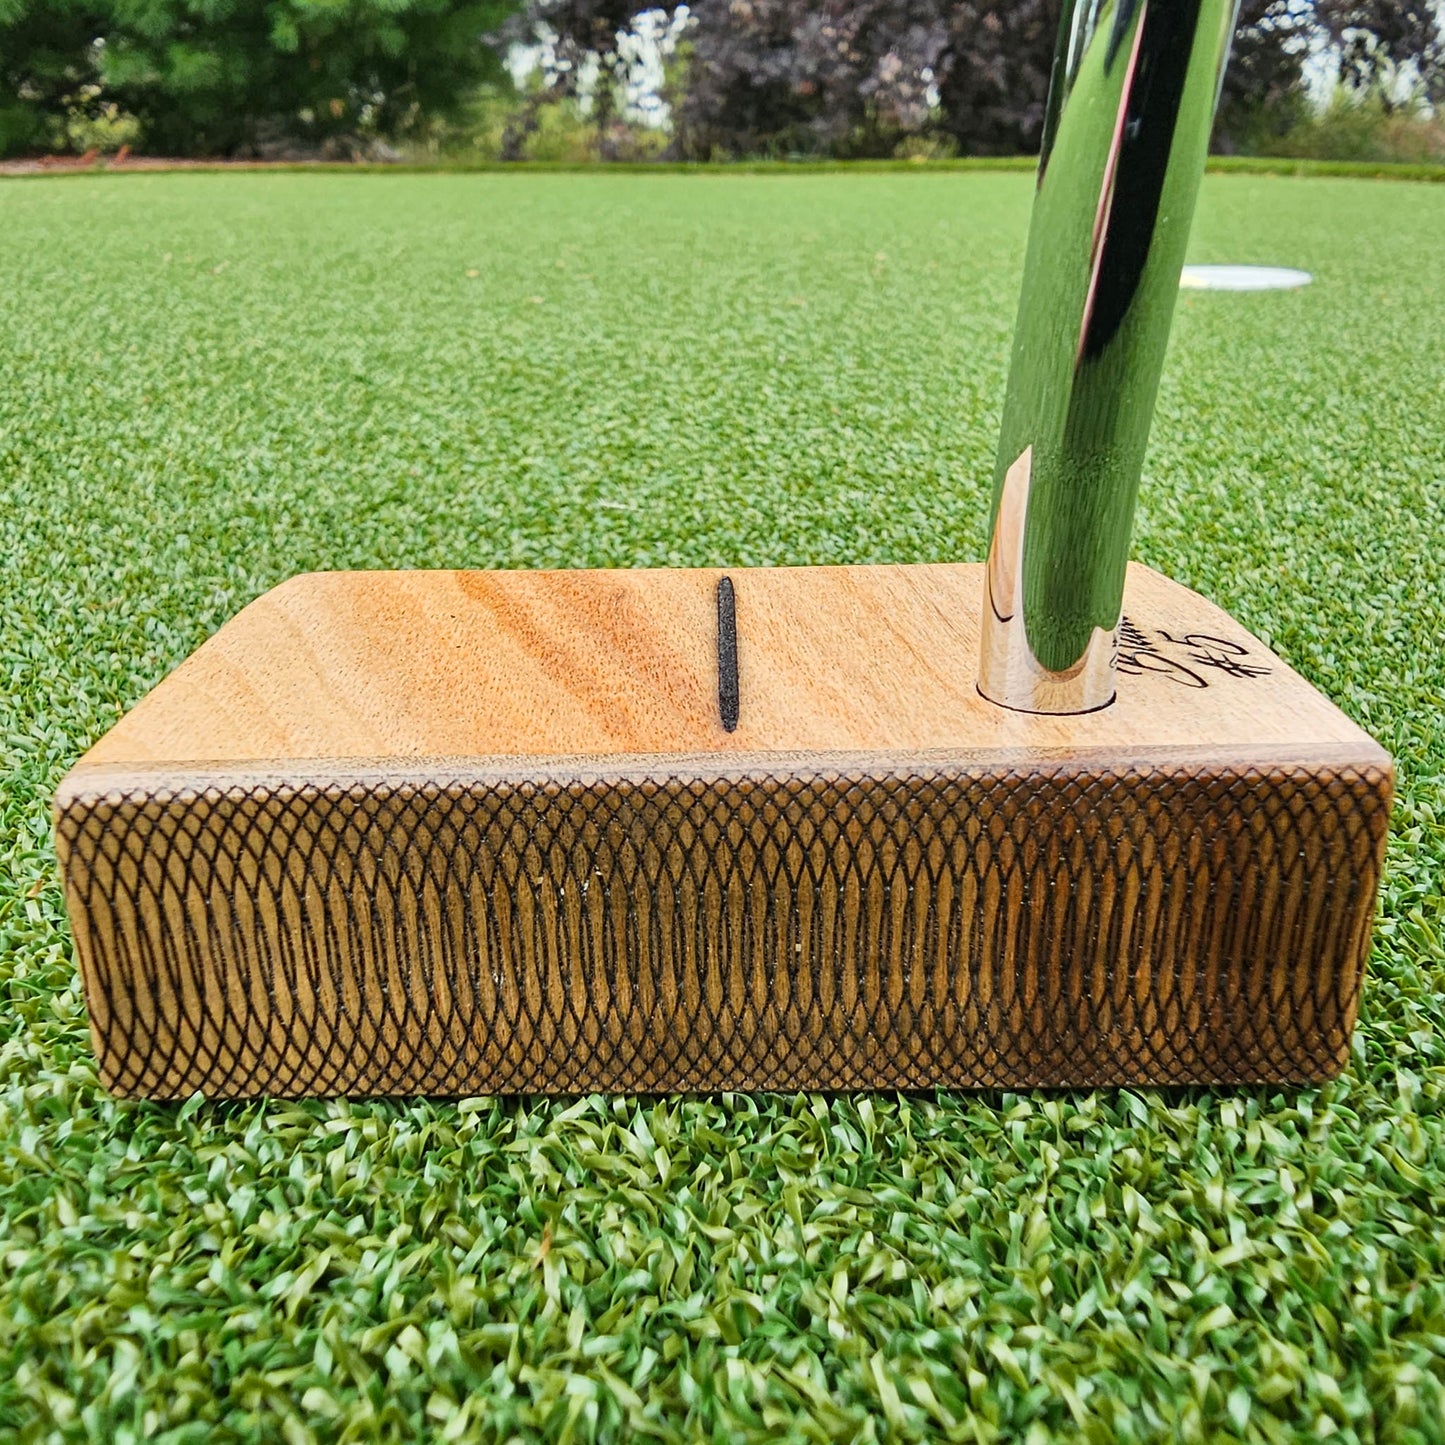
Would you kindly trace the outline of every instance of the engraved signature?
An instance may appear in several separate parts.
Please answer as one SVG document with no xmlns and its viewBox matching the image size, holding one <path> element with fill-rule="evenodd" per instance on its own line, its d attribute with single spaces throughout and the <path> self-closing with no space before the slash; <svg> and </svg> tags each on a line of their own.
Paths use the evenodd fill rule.
<svg viewBox="0 0 1445 1445">
<path fill-rule="evenodd" d="M 1120 673 L 1131 676 L 1155 673 L 1183 686 L 1206 689 L 1212 679 L 1204 673 L 1206 669 L 1223 676 L 1250 679 L 1269 675 L 1270 668 L 1250 659 L 1248 647 L 1236 641 L 1208 634 L 1192 632 L 1178 637 L 1162 629 L 1147 632 L 1126 616 L 1121 621 L 1118 636 L 1117 668 Z"/>
</svg>

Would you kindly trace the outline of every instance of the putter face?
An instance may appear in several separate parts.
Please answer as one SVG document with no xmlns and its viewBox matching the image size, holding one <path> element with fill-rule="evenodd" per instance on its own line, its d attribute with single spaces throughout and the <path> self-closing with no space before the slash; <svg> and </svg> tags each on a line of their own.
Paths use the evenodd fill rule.
<svg viewBox="0 0 1445 1445">
<path fill-rule="evenodd" d="M 102 1081 L 126 1096 L 368 1095 L 1317 1081 L 1346 1064 L 1384 854 L 1393 770 L 1381 748 L 1222 610 L 1126 558 L 1135 491 L 1233 6 L 1224 0 L 1078 2 L 1065 7 L 996 477 L 993 536 L 986 565 L 710 570 L 312 574 L 286 582 L 232 619 L 78 762 L 56 796 L 57 844 Z"/>
</svg>

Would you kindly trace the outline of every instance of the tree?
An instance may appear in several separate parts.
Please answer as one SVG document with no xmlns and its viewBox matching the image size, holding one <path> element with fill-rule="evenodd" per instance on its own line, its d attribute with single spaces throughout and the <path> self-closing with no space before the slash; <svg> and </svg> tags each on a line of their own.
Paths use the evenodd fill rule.
<svg viewBox="0 0 1445 1445">
<path fill-rule="evenodd" d="M 898 0 L 813 4 L 795 0 L 704 0 L 695 7 L 685 98 L 678 119 L 680 148 L 697 158 L 762 151 L 857 156 L 889 156 L 901 138 L 927 129 L 930 117 L 930 95 L 949 32 L 939 5 Z"/>
<path fill-rule="evenodd" d="M 85 92 L 98 82 L 96 41 L 102 26 L 96 6 L 83 0 L 0 0 L 0 156 L 44 145 L 50 123 L 72 105 L 84 104 Z"/>
<path fill-rule="evenodd" d="M 701 159 L 760 153 L 887 156 L 910 136 L 947 138 L 963 154 L 1024 154 L 1039 149 L 1063 0 L 693 0 L 680 99 L 674 109 L 674 153 Z M 1302 101 L 1304 68 L 1316 0 L 1244 0 L 1232 64 L 1226 74 L 1220 133 L 1226 145 L 1266 110 L 1283 115 Z M 618 42 L 634 21 L 634 6 L 605 0 L 532 0 L 511 31 L 514 38 L 548 37 L 557 62 L 513 133 L 518 143 L 549 99 L 575 95 L 586 57 L 595 55 L 602 80 L 596 98 L 609 115 L 610 91 L 621 82 Z M 1343 9 L 1428 7 L 1433 0 L 1317 0 Z"/>
<path fill-rule="evenodd" d="M 1257 140 L 1262 129 L 1283 133 L 1299 120 L 1305 105 L 1304 66 L 1309 54 L 1309 34 L 1315 27 L 1313 8 L 1298 0 L 1241 0 L 1233 43 L 1225 73 L 1214 131 L 1214 149 L 1229 153 Z"/>
<path fill-rule="evenodd" d="M 455 110 L 483 82 L 502 75 L 497 51 L 483 40 L 516 8 L 512 0 L 91 0 L 0 0 L 0 113 L 7 104 L 31 120 L 23 144 L 35 144 L 36 120 L 53 119 L 78 103 L 117 107 L 140 121 L 143 146 L 170 154 L 237 154 L 265 144 L 315 147 L 368 136 L 393 137 Z"/>
<path fill-rule="evenodd" d="M 1445 24 L 1435 0 L 1315 0 L 1317 16 L 1337 49 L 1340 81 L 1354 91 L 1376 95 L 1387 109 L 1421 95 L 1435 103 L 1445 99 Z"/>
<path fill-rule="evenodd" d="M 955 141 L 960 153 L 988 155 L 1033 154 L 1039 150 L 1060 17 L 1061 0 L 966 0 L 943 7 L 949 16 L 947 50 L 942 63 L 938 88 L 941 111 L 940 128 Z"/>
<path fill-rule="evenodd" d="M 367 0 L 229 0 L 116 0 L 102 68 L 106 92 L 143 122 L 146 145 L 174 153 L 231 153 L 253 147 L 268 136 L 315 145 L 342 136 L 404 134 L 420 117 L 447 114 L 479 83 L 498 74 L 499 60 L 482 39 L 512 8 L 490 0 Z"/>
<path fill-rule="evenodd" d="M 535 0 L 498 30 L 497 38 L 501 43 L 547 41 L 548 54 L 542 85 L 526 98 L 506 129 L 502 142 L 502 159 L 521 160 L 525 139 L 536 130 L 542 106 L 577 97 L 589 58 L 598 64 L 598 82 L 592 91 L 593 118 L 598 128 L 601 158 L 609 159 L 608 125 L 615 111 L 615 91 L 626 83 L 627 62 L 619 42 L 639 12 L 637 0 Z"/>
</svg>

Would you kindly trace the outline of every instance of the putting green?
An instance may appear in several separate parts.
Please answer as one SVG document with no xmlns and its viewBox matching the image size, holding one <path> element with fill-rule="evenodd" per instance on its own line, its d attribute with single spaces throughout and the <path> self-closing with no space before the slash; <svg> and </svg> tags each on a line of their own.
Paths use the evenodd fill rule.
<svg viewBox="0 0 1445 1445">
<path fill-rule="evenodd" d="M 1028 175 L 150 175 L 0 182 L 0 722 L 6 750 L 0 821 L 0 1438 L 141 1441 L 449 1439 L 872 1440 L 1439 1440 L 1445 1437 L 1445 945 L 1445 656 L 1444 187 L 1219 175 L 1205 180 L 1190 260 L 1284 257 L 1316 277 L 1308 289 L 1251 296 L 1182 293 L 1146 471 L 1134 554 L 1227 606 L 1396 753 L 1402 777 L 1379 929 L 1350 1070 L 1323 1090 L 971 1096 L 152 1106 L 113 1103 L 97 1088 L 49 841 L 49 792 L 84 746 L 241 604 L 293 572 L 325 567 L 877 562 L 979 557 L 1031 189 Z"/>
</svg>

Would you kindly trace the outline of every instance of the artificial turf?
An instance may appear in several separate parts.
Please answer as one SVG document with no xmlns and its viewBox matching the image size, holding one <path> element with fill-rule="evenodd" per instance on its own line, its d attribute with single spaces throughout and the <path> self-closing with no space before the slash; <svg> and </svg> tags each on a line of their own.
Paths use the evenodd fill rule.
<svg viewBox="0 0 1445 1445">
<path fill-rule="evenodd" d="M 446 1439 L 995 1440 L 1445 1440 L 1445 1021 L 1441 878 L 1445 862 L 1445 187 L 1220 176 L 1205 181 L 1190 259 L 1303 266 L 1317 281 L 1297 293 L 1181 299 L 1146 472 L 1135 554 L 1219 600 L 1390 747 L 1401 769 L 1384 900 L 1349 1071 L 1324 1088 L 895 1096 L 150 1105 L 112 1102 L 97 1085 L 50 843 L 48 795 L 80 750 L 247 599 L 300 569 L 915 561 L 978 556 L 1031 190 L 1025 174 L 798 176 L 189 175 L 0 182 L 0 1223 L 0 1439 L 141 1441 Z"/>
</svg>

